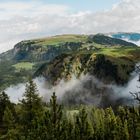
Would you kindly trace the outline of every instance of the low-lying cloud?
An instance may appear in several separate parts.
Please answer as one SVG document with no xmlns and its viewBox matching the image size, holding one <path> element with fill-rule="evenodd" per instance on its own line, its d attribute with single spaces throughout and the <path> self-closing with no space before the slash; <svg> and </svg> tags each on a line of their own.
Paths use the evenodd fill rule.
<svg viewBox="0 0 140 140">
<path fill-rule="evenodd" d="M 65 105 L 84 104 L 93 105 L 101 107 L 120 105 L 124 104 L 125 105 L 133 105 L 134 103 L 133 97 L 130 95 L 130 91 L 135 92 L 139 90 L 137 87 L 139 85 L 138 78 L 138 74 L 133 73 L 131 77 L 129 82 L 125 86 L 121 86 L 113 85 L 114 84 L 107 85 L 102 82 L 93 76 L 86 74 L 88 75 L 81 75 L 81 77 L 77 79 L 75 76 L 72 76 L 71 80 L 68 81 L 62 80 L 56 85 L 54 86 L 51 85 L 42 77 L 37 78 L 34 80 L 37 85 L 39 92 L 40 96 L 42 96 L 45 102 L 49 102 L 53 92 L 55 92 L 59 102 L 65 104 Z M 10 87 L 6 89 L 6 93 L 9 95 L 11 100 L 16 103 L 20 100 L 21 100 L 25 91 L 25 84 L 19 84 L 18 86 Z"/>
</svg>

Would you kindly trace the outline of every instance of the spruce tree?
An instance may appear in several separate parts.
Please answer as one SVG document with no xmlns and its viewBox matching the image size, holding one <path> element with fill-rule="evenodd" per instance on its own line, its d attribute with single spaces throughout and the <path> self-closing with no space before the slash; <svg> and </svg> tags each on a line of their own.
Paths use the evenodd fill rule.
<svg viewBox="0 0 140 140">
<path fill-rule="evenodd" d="M 59 140 L 61 138 L 62 132 L 62 127 L 61 129 L 62 121 L 62 106 L 57 103 L 57 98 L 54 92 L 50 100 L 50 105 L 49 109 L 45 114 L 47 115 L 45 115 L 46 131 L 47 134 L 46 135 L 47 139 L 54 140 Z"/>
<path fill-rule="evenodd" d="M 16 129 L 15 118 L 13 115 L 13 114 L 9 108 L 7 106 L 4 112 L 3 120 L 3 124 L 6 131 L 5 133 L 0 139 L 3 139 L 14 140 L 18 139 L 18 133 Z"/>
<path fill-rule="evenodd" d="M 12 115 L 15 115 L 15 111 L 14 106 L 10 101 L 8 96 L 5 92 L 1 92 L 3 93 L 0 93 L 0 134 L 4 134 L 8 131 L 7 130 L 3 121 L 3 118 L 6 111 L 7 113 L 7 109 L 5 108 L 8 108 L 9 112 L 11 112 Z"/>
<path fill-rule="evenodd" d="M 0 125 L 3 125 L 2 124 L 4 112 L 6 108 L 6 106 L 9 106 L 10 102 L 8 95 L 3 91 L 4 92 L 0 93 Z M 0 127 L 1 127 L 2 126 L 0 126 Z"/>
<path fill-rule="evenodd" d="M 43 115 L 43 106 L 42 101 L 40 96 L 39 98 L 39 95 L 36 85 L 31 78 L 29 81 L 29 83 L 27 83 L 25 93 L 23 98 L 21 102 L 21 115 L 20 120 L 22 128 L 21 131 L 22 129 L 23 135 L 24 135 L 26 139 L 30 139 L 31 140 L 36 138 L 39 137 L 40 134 L 38 134 L 39 132 L 40 122 Z"/>
<path fill-rule="evenodd" d="M 13 128 L 11 127 L 15 127 L 14 126 L 15 119 L 11 111 L 7 106 L 4 112 L 3 120 L 4 126 L 8 129 Z"/>
<path fill-rule="evenodd" d="M 87 115 L 85 108 L 81 109 L 83 110 L 80 110 L 79 114 L 76 116 L 75 129 L 75 139 L 78 140 L 86 140 L 90 139 L 90 135 L 91 137 L 90 133 L 90 129 Z"/>
</svg>

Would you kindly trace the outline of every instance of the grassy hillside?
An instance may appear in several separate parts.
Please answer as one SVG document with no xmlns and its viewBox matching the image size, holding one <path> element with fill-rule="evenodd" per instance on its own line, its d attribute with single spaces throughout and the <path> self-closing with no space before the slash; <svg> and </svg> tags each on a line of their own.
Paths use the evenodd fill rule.
<svg viewBox="0 0 140 140">
<path fill-rule="evenodd" d="M 75 73 L 77 76 L 83 73 L 89 72 L 90 67 L 94 68 L 92 64 L 93 63 L 97 55 L 102 54 L 108 59 L 110 60 L 113 65 L 120 63 L 129 64 L 129 62 L 133 61 L 133 65 L 140 60 L 139 55 L 140 54 L 139 47 L 131 43 L 117 39 L 115 39 L 98 34 L 99 35 L 61 35 L 50 37 L 39 39 L 30 40 L 22 41 L 16 44 L 14 48 L 4 53 L 0 54 L 0 76 L 1 74 L 0 83 L 0 89 L 3 89 L 8 86 L 12 84 L 17 84 L 17 83 L 26 81 L 27 77 L 31 76 L 34 72 L 36 76 L 37 75 L 42 74 L 43 71 L 46 71 L 45 77 L 47 74 L 51 77 L 50 73 L 56 70 L 55 65 L 58 67 L 58 74 L 55 78 L 57 79 L 50 79 L 53 81 L 63 77 L 70 78 L 71 73 Z M 122 68 L 119 73 L 121 73 L 121 80 L 123 76 L 126 81 L 130 75 L 124 74 L 128 71 L 132 71 L 131 66 L 124 73 Z M 17 76 L 21 76 L 17 80 Z M 111 78 L 110 80 L 115 80 Z"/>
<path fill-rule="evenodd" d="M 129 46 L 136 47 L 136 45 L 132 43 L 128 42 L 122 40 L 109 37 L 99 34 L 95 35 L 58 35 L 56 36 L 39 39 L 30 40 L 22 41 L 16 44 L 13 49 L 5 53 L 1 54 L 0 55 L 0 59 L 5 59 L 9 60 L 9 59 L 17 62 L 22 61 L 27 61 L 34 62 L 39 61 L 37 62 L 44 61 L 48 61 L 52 60 L 57 56 L 62 54 L 63 53 L 73 53 L 77 51 L 92 51 L 102 47 L 102 48 L 107 47 L 105 48 L 112 47 L 118 47 L 122 46 L 127 47 Z"/>
<path fill-rule="evenodd" d="M 26 70 L 32 70 L 34 64 L 29 62 L 21 62 L 19 63 L 15 63 L 17 64 L 13 65 L 16 69 L 17 70 L 25 69 Z"/>
<path fill-rule="evenodd" d="M 89 73 L 96 76 L 101 79 L 105 82 L 111 82 L 113 81 L 119 83 L 117 84 L 122 84 L 128 81 L 130 74 L 134 69 L 136 61 L 137 62 L 139 62 L 140 58 L 140 48 L 135 49 L 135 48 L 130 47 L 126 48 L 119 47 L 121 48 L 102 48 L 94 51 L 88 52 L 80 52 L 73 54 L 64 54 L 55 58 L 52 62 L 45 64 L 42 65 L 35 74 L 36 75 L 38 76 L 39 74 L 43 75 L 54 83 L 55 83 L 64 77 L 66 80 L 70 79 L 73 74 L 77 76 L 78 78 L 83 72 L 84 74 Z"/>
<path fill-rule="evenodd" d="M 121 47 L 119 48 L 108 48 L 110 49 L 106 48 L 102 48 L 98 51 L 95 53 L 99 54 L 99 53 L 114 57 L 117 57 L 115 58 L 120 57 L 125 57 L 129 59 L 131 59 L 136 62 L 139 62 L 140 60 L 140 49 L 138 46 L 137 48 L 131 47 L 123 48 L 125 47 Z"/>
<path fill-rule="evenodd" d="M 33 41 L 35 41 L 37 45 L 45 45 L 43 46 L 50 45 L 57 45 L 61 43 L 72 42 L 86 42 L 87 38 L 87 35 L 58 35 L 56 36 L 51 37 L 35 40 Z"/>
</svg>

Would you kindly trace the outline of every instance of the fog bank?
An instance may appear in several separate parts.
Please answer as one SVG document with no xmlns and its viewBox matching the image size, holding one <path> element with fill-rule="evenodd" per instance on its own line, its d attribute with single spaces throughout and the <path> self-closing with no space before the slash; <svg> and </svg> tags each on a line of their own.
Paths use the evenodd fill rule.
<svg viewBox="0 0 140 140">
<path fill-rule="evenodd" d="M 133 105 L 134 103 L 133 98 L 130 94 L 130 90 L 132 92 L 137 92 L 139 89 L 136 87 L 140 84 L 138 81 L 138 74 L 134 73 L 132 73 L 129 82 L 124 86 L 119 86 L 111 84 L 107 85 L 102 82 L 93 76 L 86 74 L 88 75 L 81 75 L 78 79 L 73 75 L 71 79 L 72 80 L 66 81 L 62 79 L 57 85 L 53 86 L 48 83 L 43 77 L 39 77 L 33 80 L 37 84 L 37 86 L 40 96 L 42 96 L 45 102 L 49 102 L 50 99 L 53 92 L 55 92 L 59 102 L 60 102 L 67 105 L 72 104 L 90 104 L 103 107 L 123 104 L 128 105 Z M 12 86 L 6 89 L 6 92 L 10 98 L 11 101 L 17 103 L 21 100 L 25 91 L 25 85 L 27 84 L 20 84 L 16 86 Z"/>
</svg>

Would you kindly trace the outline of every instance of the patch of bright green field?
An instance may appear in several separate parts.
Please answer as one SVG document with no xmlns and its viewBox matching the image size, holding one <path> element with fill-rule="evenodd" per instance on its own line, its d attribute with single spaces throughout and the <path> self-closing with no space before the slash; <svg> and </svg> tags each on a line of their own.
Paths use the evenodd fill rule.
<svg viewBox="0 0 140 140">
<path fill-rule="evenodd" d="M 140 59 L 140 48 L 138 47 L 122 47 L 118 48 L 101 48 L 98 52 L 97 50 L 96 54 L 103 54 L 114 57 L 125 57 L 135 60 L 135 58 L 138 62 Z"/>
<path fill-rule="evenodd" d="M 38 44 L 36 45 L 56 45 L 61 43 L 70 42 L 82 42 L 86 41 L 87 37 L 86 35 L 59 35 L 55 36 L 46 38 L 39 39 L 34 41 Z"/>
<path fill-rule="evenodd" d="M 13 66 L 18 70 L 23 69 L 27 70 L 31 70 L 32 69 L 34 64 L 29 62 L 21 62 L 19 63 L 18 63 L 14 65 Z"/>
</svg>

